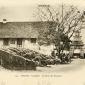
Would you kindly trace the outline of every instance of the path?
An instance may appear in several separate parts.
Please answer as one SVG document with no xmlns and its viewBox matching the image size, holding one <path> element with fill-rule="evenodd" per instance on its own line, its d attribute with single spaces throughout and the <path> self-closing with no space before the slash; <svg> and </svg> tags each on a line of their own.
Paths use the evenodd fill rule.
<svg viewBox="0 0 85 85">
<path fill-rule="evenodd" d="M 44 67 L 40 68 L 37 68 L 37 71 L 12 71 L 6 70 L 2 68 L 0 70 L 0 85 L 85 85 L 85 60 L 81 59 L 78 59 L 74 60 L 71 64 L 67 65 L 69 64 L 63 65 L 56 65 L 51 67 L 47 67 L 43 68 Z"/>
</svg>

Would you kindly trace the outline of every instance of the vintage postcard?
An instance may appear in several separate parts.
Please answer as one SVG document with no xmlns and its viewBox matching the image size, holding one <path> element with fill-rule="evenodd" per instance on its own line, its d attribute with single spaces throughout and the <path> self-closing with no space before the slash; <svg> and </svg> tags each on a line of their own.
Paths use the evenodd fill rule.
<svg viewBox="0 0 85 85">
<path fill-rule="evenodd" d="M 85 0 L 0 0 L 0 85 L 85 85 Z"/>
</svg>

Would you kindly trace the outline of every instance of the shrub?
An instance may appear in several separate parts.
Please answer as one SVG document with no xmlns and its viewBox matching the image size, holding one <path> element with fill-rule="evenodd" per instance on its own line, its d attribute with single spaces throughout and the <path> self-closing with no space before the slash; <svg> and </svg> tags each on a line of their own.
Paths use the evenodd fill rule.
<svg viewBox="0 0 85 85">
<path fill-rule="evenodd" d="M 0 55 L 1 65 L 4 67 L 8 69 L 23 69 L 36 70 L 36 66 L 35 62 L 29 59 L 24 58 L 24 57 L 19 55 L 15 55 L 6 51 L 2 50 L 0 50 Z"/>
</svg>

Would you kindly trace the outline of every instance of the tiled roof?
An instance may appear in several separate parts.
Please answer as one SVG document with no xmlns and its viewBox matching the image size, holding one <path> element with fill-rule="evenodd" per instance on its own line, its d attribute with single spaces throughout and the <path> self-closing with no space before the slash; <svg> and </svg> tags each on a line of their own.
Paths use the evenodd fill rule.
<svg viewBox="0 0 85 85">
<path fill-rule="evenodd" d="M 71 45 L 74 46 L 83 46 L 84 45 L 82 41 L 73 41 Z"/>
</svg>

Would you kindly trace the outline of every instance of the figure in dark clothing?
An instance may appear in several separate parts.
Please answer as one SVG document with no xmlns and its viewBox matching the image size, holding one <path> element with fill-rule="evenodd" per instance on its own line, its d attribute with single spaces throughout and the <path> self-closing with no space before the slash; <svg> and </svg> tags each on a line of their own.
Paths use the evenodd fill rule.
<svg viewBox="0 0 85 85">
<path fill-rule="evenodd" d="M 54 59 L 56 56 L 56 55 L 55 51 L 52 51 L 51 55 Z"/>
</svg>

